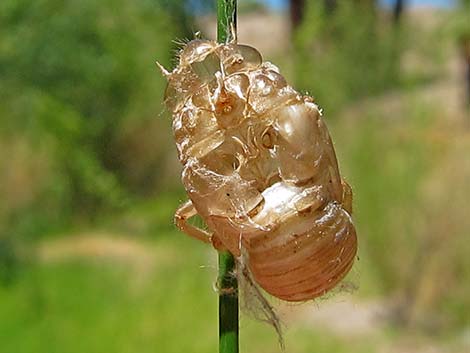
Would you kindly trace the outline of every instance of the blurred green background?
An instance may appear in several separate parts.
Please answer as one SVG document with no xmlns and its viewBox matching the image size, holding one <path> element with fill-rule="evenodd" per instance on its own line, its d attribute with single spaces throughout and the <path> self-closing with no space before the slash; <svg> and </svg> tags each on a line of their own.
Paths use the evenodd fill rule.
<svg viewBox="0 0 470 353">
<path fill-rule="evenodd" d="M 162 103 L 165 82 L 153 63 L 157 60 L 171 68 L 179 41 L 193 38 L 196 31 L 212 39 L 215 34 L 214 4 L 209 1 L 147 0 L 115 1 L 2 0 L 0 10 L 0 353 L 82 353 L 123 352 L 201 353 L 217 351 L 217 295 L 213 288 L 216 275 L 216 251 L 178 232 L 172 223 L 173 211 L 186 198 L 179 181 L 180 169 L 172 139 L 171 120 Z M 359 258 L 348 280 L 331 295 L 311 303 L 291 305 L 272 300 L 284 324 L 287 352 L 342 352 L 439 353 L 470 352 L 470 120 L 468 83 L 470 72 L 470 2 L 461 0 L 444 7 L 412 6 L 406 1 L 344 0 L 293 0 L 282 5 L 240 0 L 239 7 L 239 42 L 253 45 L 278 66 L 295 87 L 314 96 L 322 108 L 335 144 L 341 169 L 355 192 L 354 215 L 359 237 Z M 241 352 L 280 352 L 274 330 L 243 312 L 241 320 Z"/>
</svg>

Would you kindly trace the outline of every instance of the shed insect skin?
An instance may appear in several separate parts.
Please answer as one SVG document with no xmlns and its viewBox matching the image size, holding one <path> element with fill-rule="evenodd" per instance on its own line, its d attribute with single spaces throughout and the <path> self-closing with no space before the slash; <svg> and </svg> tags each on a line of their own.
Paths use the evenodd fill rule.
<svg viewBox="0 0 470 353">
<path fill-rule="evenodd" d="M 173 115 L 173 130 L 179 159 L 183 166 L 182 180 L 190 200 L 176 210 L 175 223 L 185 233 L 201 241 L 211 242 L 216 249 L 227 249 L 236 257 L 247 254 L 248 267 L 257 283 L 270 294 L 287 301 L 306 301 L 322 295 L 335 286 L 348 272 L 353 264 L 357 249 L 356 233 L 352 221 L 352 190 L 340 176 L 337 161 L 331 140 L 318 108 L 311 97 L 301 95 L 291 87 L 273 64 L 263 61 L 260 53 L 252 47 L 235 43 L 219 44 L 209 40 L 195 39 L 182 48 L 177 67 L 171 72 L 159 66 L 168 82 L 164 102 Z M 192 226 L 186 221 L 197 214 L 205 220 L 210 232 Z"/>
</svg>

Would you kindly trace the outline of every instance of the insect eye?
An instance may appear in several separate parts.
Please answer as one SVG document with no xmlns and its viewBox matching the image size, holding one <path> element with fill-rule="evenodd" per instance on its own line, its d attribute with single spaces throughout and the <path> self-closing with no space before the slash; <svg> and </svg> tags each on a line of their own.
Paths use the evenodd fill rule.
<svg viewBox="0 0 470 353">
<path fill-rule="evenodd" d="M 186 44 L 184 48 L 180 54 L 180 65 L 188 65 L 200 61 L 204 60 L 207 55 L 211 53 L 214 49 L 214 45 L 211 41 L 196 39 Z"/>
<path fill-rule="evenodd" d="M 256 67 L 262 64 L 262 57 L 260 53 L 254 48 L 250 46 L 244 45 L 237 45 L 237 48 L 240 53 L 244 59 L 245 62 L 251 64 L 251 65 Z"/>
</svg>

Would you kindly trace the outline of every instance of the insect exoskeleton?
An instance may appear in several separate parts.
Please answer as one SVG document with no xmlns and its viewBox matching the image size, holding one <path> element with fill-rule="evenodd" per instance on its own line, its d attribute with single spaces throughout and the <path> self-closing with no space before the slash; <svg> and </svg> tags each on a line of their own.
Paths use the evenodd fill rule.
<svg viewBox="0 0 470 353">
<path fill-rule="evenodd" d="M 201 240 L 213 243 L 215 247 L 227 249 L 236 256 L 240 256 L 242 248 L 247 256 L 248 266 L 258 284 L 270 294 L 287 301 L 302 301 L 312 299 L 323 294 L 333 287 L 347 274 L 353 263 L 357 247 L 356 234 L 351 218 L 352 193 L 350 187 L 340 178 L 336 157 L 331 140 L 318 108 L 310 97 L 302 96 L 289 85 L 274 64 L 263 61 L 259 51 L 246 45 L 220 44 L 205 40 L 192 40 L 182 49 L 177 67 L 171 72 L 161 69 L 169 81 L 164 100 L 173 115 L 173 128 L 179 159 L 183 165 L 182 180 L 190 200 L 176 212 L 175 219 L 178 226 L 186 233 Z M 205 221 L 209 231 L 196 228 L 185 221 L 198 213 Z"/>
</svg>

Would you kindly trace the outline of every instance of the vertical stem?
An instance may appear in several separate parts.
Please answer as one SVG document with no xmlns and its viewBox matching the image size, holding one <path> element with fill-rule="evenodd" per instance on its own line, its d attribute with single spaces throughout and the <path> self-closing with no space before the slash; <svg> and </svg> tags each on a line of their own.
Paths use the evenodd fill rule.
<svg viewBox="0 0 470 353">
<path fill-rule="evenodd" d="M 219 353 L 239 353 L 239 318 L 238 295 L 238 286 L 237 279 L 234 273 L 236 268 L 235 260 L 232 254 L 227 251 L 221 251 L 218 256 L 219 260 L 218 289 L 219 287 Z M 235 40 L 237 0 L 217 0 L 217 41 L 220 43 L 226 43 L 230 41 Z"/>
<path fill-rule="evenodd" d="M 233 36 L 235 33 L 231 30 L 236 31 L 237 25 L 236 17 L 237 15 L 237 0 L 217 0 L 217 41 L 220 43 L 226 43 L 234 39 Z"/>
<path fill-rule="evenodd" d="M 239 325 L 238 290 L 237 278 L 234 274 L 235 266 L 235 260 L 232 254 L 227 251 L 221 251 L 219 254 L 219 276 L 218 280 L 219 294 L 219 353 L 239 353 Z"/>
</svg>

